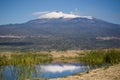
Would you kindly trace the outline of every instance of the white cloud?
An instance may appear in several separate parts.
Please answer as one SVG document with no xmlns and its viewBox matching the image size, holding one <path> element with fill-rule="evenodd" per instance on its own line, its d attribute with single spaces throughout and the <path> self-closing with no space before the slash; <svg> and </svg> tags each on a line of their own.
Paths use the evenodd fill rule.
<svg viewBox="0 0 120 80">
<path fill-rule="evenodd" d="M 90 16 L 81 16 L 71 13 L 66 13 L 55 11 L 57 12 L 53 11 L 53 12 L 46 11 L 44 12 L 37 12 L 33 13 L 33 15 L 37 15 L 39 19 L 40 18 L 62 18 L 60 17 L 65 18 L 78 18 L 76 17 L 85 18 L 92 19 L 94 17 Z"/>
<path fill-rule="evenodd" d="M 49 11 L 44 11 L 46 12 L 34 12 L 33 15 L 39 15 L 49 13 Z"/>
</svg>

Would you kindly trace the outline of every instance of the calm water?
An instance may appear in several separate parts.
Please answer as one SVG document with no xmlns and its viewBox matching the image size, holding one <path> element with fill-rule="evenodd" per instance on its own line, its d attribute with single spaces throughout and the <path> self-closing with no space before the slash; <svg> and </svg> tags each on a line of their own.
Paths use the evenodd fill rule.
<svg viewBox="0 0 120 80">
<path fill-rule="evenodd" d="M 9 66 L 5 66 L 0 68 L 0 80 L 18 80 L 18 79 L 22 80 L 28 78 L 26 79 L 39 78 L 53 78 L 65 76 L 71 75 L 76 73 L 83 72 L 89 70 L 89 66 L 81 63 L 50 63 L 48 64 L 33 65 L 27 66 L 12 66 L 14 65 Z"/>
</svg>

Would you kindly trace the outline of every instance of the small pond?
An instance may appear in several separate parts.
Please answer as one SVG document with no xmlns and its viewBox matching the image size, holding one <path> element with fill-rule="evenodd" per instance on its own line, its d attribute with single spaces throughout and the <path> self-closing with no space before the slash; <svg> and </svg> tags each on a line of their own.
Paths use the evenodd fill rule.
<svg viewBox="0 0 120 80">
<path fill-rule="evenodd" d="M 90 69 L 89 66 L 82 63 L 48 63 L 46 64 L 33 65 L 25 66 L 12 66 L 14 65 L 6 66 L 2 66 L 0 69 L 0 80 L 20 80 L 18 79 L 22 80 L 26 79 L 41 78 L 55 78 L 59 77 L 68 76 L 73 74 L 82 72 L 87 71 Z"/>
</svg>

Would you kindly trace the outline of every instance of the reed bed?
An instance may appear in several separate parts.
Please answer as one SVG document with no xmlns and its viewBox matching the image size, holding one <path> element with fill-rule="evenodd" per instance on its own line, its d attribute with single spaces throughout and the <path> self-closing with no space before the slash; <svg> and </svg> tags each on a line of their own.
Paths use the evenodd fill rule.
<svg viewBox="0 0 120 80">
<path fill-rule="evenodd" d="M 40 54 L 35 53 L 27 52 L 22 53 L 24 52 L 20 53 L 16 54 L 18 53 L 15 54 L 11 54 L 9 57 L 4 55 L 0 55 L 0 66 L 7 65 L 26 65 L 29 64 L 27 65 L 32 64 L 36 64 L 48 62 L 52 61 L 52 57 L 50 54 L 38 53 Z"/>
<path fill-rule="evenodd" d="M 111 64 L 115 64 L 120 62 L 120 50 L 112 49 L 109 49 L 105 50 L 94 50 L 88 51 L 90 52 L 85 55 L 81 57 L 80 55 L 79 57 L 80 61 L 84 62 L 88 64 L 104 64 L 102 63 Z"/>
</svg>

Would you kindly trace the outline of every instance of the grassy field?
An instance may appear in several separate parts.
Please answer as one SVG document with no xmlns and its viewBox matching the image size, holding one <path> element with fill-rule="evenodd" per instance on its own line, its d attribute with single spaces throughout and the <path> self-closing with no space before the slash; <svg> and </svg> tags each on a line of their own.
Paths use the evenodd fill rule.
<svg viewBox="0 0 120 80">
<path fill-rule="evenodd" d="M 79 61 L 77 57 L 79 52 L 80 52 L 82 51 L 78 51 L 72 50 L 74 51 L 70 50 L 72 51 L 0 51 L 0 66 L 7 65 L 20 65 L 35 64 L 43 63 L 52 62 L 50 61 L 55 62 L 71 62 L 75 61 L 73 62 Z"/>
<path fill-rule="evenodd" d="M 53 61 L 54 62 L 74 62 L 72 61 L 79 62 L 84 62 L 88 64 L 88 63 L 91 64 L 101 64 L 106 63 L 111 64 L 115 64 L 120 62 L 120 49 L 103 49 L 105 50 L 101 49 L 103 50 L 81 50 L 75 51 L 77 50 L 60 51 L 48 51 L 50 52 L 44 51 L 39 51 L 41 52 L 33 51 L 10 51 L 12 52 L 6 51 L 1 51 L 0 54 L 0 66 L 5 65 L 12 65 L 27 64 L 35 64 L 49 62 Z"/>
<path fill-rule="evenodd" d="M 7 65 L 23 65 L 36 64 L 48 62 L 51 62 L 52 60 L 52 56 L 49 54 L 39 53 L 41 52 L 37 53 L 39 52 L 32 52 L 26 51 L 28 52 L 1 52 L 0 57 L 0 66 Z"/>
</svg>

